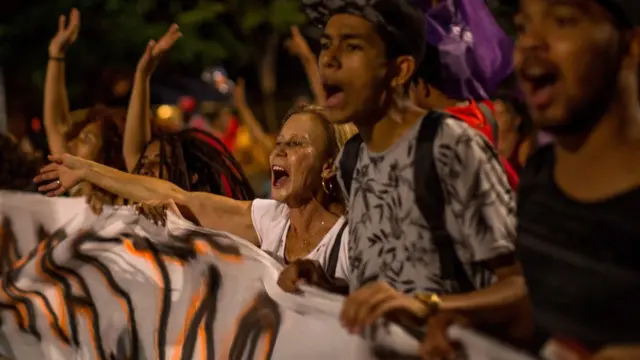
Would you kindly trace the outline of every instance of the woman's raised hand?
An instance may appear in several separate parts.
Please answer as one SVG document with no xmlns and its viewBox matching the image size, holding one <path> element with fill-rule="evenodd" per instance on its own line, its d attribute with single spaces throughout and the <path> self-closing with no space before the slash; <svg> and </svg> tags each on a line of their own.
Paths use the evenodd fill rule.
<svg viewBox="0 0 640 360">
<path fill-rule="evenodd" d="M 144 53 L 139 61 L 137 68 L 137 71 L 144 75 L 149 76 L 156 68 L 160 59 L 175 43 L 178 39 L 182 37 L 178 24 L 172 24 L 169 29 L 158 41 L 150 40 L 146 48 Z"/>
<path fill-rule="evenodd" d="M 161 201 L 155 200 L 139 202 L 136 206 L 136 210 L 139 214 L 144 216 L 156 224 L 162 226 L 166 226 L 166 220 L 168 212 L 172 212 L 177 216 L 182 217 L 182 216 L 177 206 L 173 200 L 163 200 Z"/>
<path fill-rule="evenodd" d="M 51 197 L 61 195 L 82 181 L 83 175 L 87 168 L 84 164 L 83 160 L 74 156 L 67 154 L 61 155 L 51 155 L 47 158 L 52 162 L 43 167 L 38 175 L 34 178 L 34 182 L 40 185 L 37 190 Z"/>
<path fill-rule="evenodd" d="M 77 40 L 80 29 L 80 12 L 75 8 L 71 10 L 68 20 L 65 15 L 60 15 L 58 22 L 58 31 L 51 41 L 49 47 L 49 57 L 62 57 L 69 46 L 73 44 Z"/>
</svg>

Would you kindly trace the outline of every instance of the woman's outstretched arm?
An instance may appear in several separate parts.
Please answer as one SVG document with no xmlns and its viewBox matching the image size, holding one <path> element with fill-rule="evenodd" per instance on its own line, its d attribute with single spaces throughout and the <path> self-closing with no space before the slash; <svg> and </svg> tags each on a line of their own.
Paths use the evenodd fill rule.
<svg viewBox="0 0 640 360">
<path fill-rule="evenodd" d="M 59 195 L 80 182 L 85 181 L 93 184 L 109 192 L 134 202 L 172 200 L 181 208 L 186 208 L 199 224 L 206 228 L 228 232 L 248 240 L 255 244 L 260 244 L 252 222 L 250 201 L 240 201 L 213 194 L 201 192 L 188 192 L 167 181 L 145 176 L 129 174 L 110 167 L 66 154 L 62 156 L 50 156 L 52 163 L 44 167 L 34 181 L 38 183 L 54 181 L 48 184 L 40 186 L 39 191 L 46 192 L 51 196 Z"/>
</svg>

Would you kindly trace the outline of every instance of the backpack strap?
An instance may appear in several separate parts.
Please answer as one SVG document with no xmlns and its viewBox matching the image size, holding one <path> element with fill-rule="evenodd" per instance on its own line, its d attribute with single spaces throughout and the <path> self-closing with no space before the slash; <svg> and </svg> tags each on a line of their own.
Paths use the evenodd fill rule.
<svg viewBox="0 0 640 360">
<path fill-rule="evenodd" d="M 343 147 L 339 162 L 340 176 L 344 185 L 346 194 L 348 197 L 350 194 L 351 186 L 354 173 L 357 163 L 361 145 L 363 142 L 362 138 L 358 133 L 348 140 Z"/>
<path fill-rule="evenodd" d="M 335 279 L 335 275 L 337 270 L 338 261 L 340 252 L 343 235 L 348 225 L 346 219 L 344 223 L 341 227 L 338 232 L 330 253 L 326 269 L 326 273 L 330 279 Z"/>
<path fill-rule="evenodd" d="M 498 130 L 499 130 L 497 121 L 492 110 L 487 104 L 483 102 L 478 102 L 478 106 L 485 119 L 486 119 L 492 131 L 493 139 L 493 143 L 496 144 L 498 143 Z"/>
<path fill-rule="evenodd" d="M 459 292 L 469 292 L 475 290 L 473 283 L 470 279 L 455 250 L 454 242 L 446 228 L 445 221 L 445 200 L 444 193 L 437 170 L 434 155 L 434 142 L 438 131 L 445 119 L 452 115 L 432 110 L 423 120 L 419 130 L 416 147 L 414 163 L 415 190 L 416 202 L 421 213 L 429 226 L 429 230 L 435 246 L 438 250 L 440 265 L 440 275 L 443 281 L 453 283 Z"/>
</svg>

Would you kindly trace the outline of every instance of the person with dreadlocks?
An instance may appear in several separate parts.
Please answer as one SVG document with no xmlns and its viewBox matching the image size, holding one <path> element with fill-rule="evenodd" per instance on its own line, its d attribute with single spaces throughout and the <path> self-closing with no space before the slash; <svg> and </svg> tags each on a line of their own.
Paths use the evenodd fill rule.
<svg viewBox="0 0 640 360">
<path fill-rule="evenodd" d="M 176 163 L 167 165 L 160 159 L 147 159 L 147 163 L 157 164 L 153 171 L 158 171 L 156 179 L 126 173 L 69 155 L 51 157 L 52 163 L 43 168 L 35 182 L 56 181 L 38 188 L 52 197 L 58 195 L 81 181 L 88 181 L 104 189 L 136 202 L 148 202 L 139 207 L 143 213 L 162 224 L 167 209 L 171 209 L 203 227 L 228 232 L 248 240 L 283 263 L 305 258 L 315 260 L 314 264 L 339 278 L 344 278 L 348 272 L 345 208 L 345 204 L 336 181 L 335 158 L 348 138 L 356 133 L 352 124 L 332 125 L 327 119 L 319 106 L 307 105 L 293 109 L 287 116 L 270 157 L 272 199 L 257 199 L 253 201 L 240 201 L 212 194 L 212 189 L 197 187 L 192 184 L 206 184 L 207 180 L 202 177 L 221 172 L 220 168 L 210 165 L 208 172 L 194 174 L 189 172 L 192 160 L 202 157 L 198 150 L 174 143 L 166 147 L 177 158 L 189 158 L 186 164 Z M 187 186 L 176 186 L 180 181 L 189 183 L 191 192 Z M 166 153 L 160 141 L 160 156 Z M 193 136 L 186 141 L 201 141 Z M 142 170 L 142 174 L 150 174 L 152 170 Z M 186 168 L 187 172 L 180 172 L 180 168 Z"/>
<path fill-rule="evenodd" d="M 44 121 L 47 138 L 51 154 L 58 155 L 70 153 L 83 158 L 100 162 L 112 167 L 124 170 L 124 161 L 122 157 L 122 131 L 124 116 L 124 111 L 99 105 L 89 109 L 81 121 L 72 121 L 65 84 L 65 52 L 77 39 L 80 27 L 80 12 L 76 9 L 72 9 L 68 19 L 63 15 L 59 16 L 58 31 L 49 44 L 49 58 L 46 75 L 44 98 Z M 72 196 L 86 196 L 89 203 L 94 211 L 100 212 L 103 203 L 112 203 L 116 200 L 110 196 L 92 188 L 86 184 L 70 190 Z"/>
<path fill-rule="evenodd" d="M 133 169 L 131 173 L 166 180 L 184 190 L 210 193 L 222 195 L 239 200 L 250 200 L 254 198 L 253 191 L 239 164 L 219 139 L 208 133 L 197 129 L 187 129 L 179 132 L 166 134 L 156 137 L 143 148 L 143 154 Z"/>
</svg>

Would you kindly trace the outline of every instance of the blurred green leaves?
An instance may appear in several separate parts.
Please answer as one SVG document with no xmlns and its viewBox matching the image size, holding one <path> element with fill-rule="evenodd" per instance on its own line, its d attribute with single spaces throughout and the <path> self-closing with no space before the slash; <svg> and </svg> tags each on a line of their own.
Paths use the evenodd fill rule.
<svg viewBox="0 0 640 360">
<path fill-rule="evenodd" d="M 189 68 L 199 69 L 225 60 L 240 66 L 259 61 L 261 46 L 271 33 L 288 33 L 290 26 L 304 23 L 305 17 L 300 10 L 300 0 L 57 0 L 32 4 L 28 2 L 14 2 L 0 18 L 0 63 L 11 76 L 31 83 L 32 87 L 42 87 L 49 40 L 55 34 L 58 16 L 69 12 L 72 6 L 81 10 L 82 26 L 79 40 L 69 51 L 68 55 L 70 84 L 84 79 L 86 83 L 80 86 L 89 87 L 87 75 L 94 75 L 105 67 L 134 69 L 138 59 L 149 39 L 160 37 L 173 21 L 179 24 L 184 36 L 169 54 L 167 62 Z M 79 79 L 73 74 L 81 74 Z"/>
</svg>

